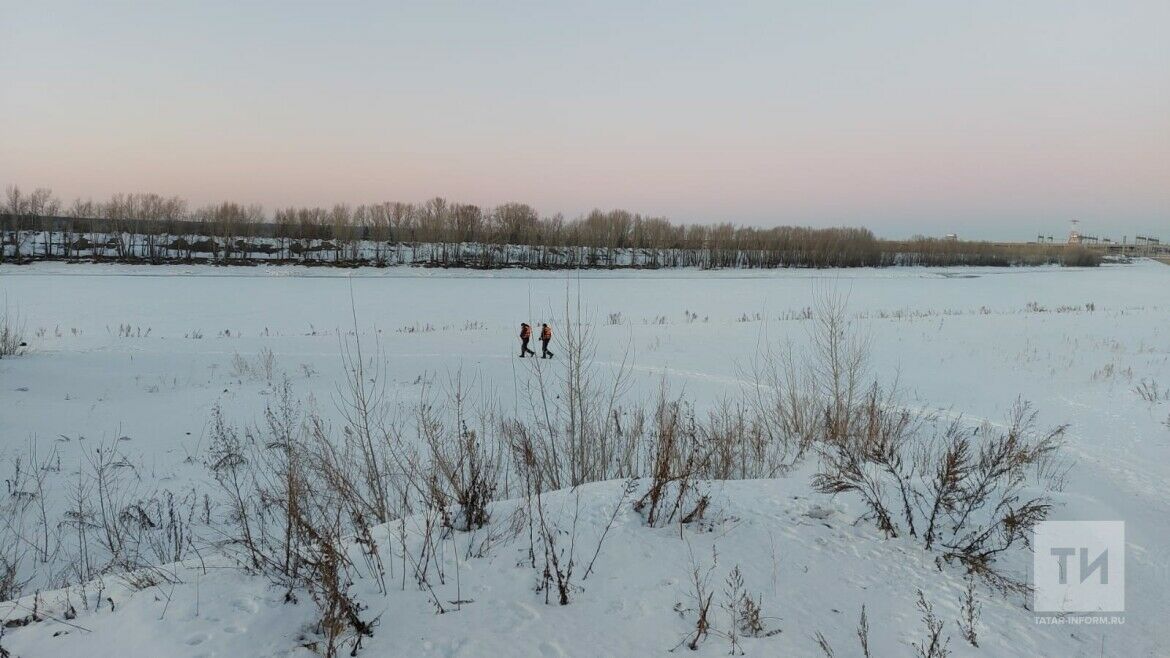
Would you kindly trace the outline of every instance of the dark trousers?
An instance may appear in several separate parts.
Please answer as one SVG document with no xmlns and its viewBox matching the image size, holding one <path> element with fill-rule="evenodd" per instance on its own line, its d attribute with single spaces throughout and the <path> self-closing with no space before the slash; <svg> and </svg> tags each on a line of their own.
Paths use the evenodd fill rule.
<svg viewBox="0 0 1170 658">
<path fill-rule="evenodd" d="M 542 347 L 542 358 L 551 358 L 555 355 L 547 348 L 551 339 L 541 339 Z"/>
<path fill-rule="evenodd" d="M 535 352 L 529 348 L 529 338 L 522 338 L 522 350 L 520 356 L 522 358 L 527 355 L 531 355 L 535 356 Z"/>
</svg>

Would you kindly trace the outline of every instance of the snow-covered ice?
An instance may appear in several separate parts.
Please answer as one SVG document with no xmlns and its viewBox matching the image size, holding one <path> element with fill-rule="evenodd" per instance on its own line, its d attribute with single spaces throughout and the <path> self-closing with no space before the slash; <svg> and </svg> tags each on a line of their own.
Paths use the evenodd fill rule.
<svg viewBox="0 0 1170 658">
<path fill-rule="evenodd" d="M 688 628 L 688 578 L 693 562 L 705 570 L 715 559 L 714 590 L 737 564 L 778 634 L 743 641 L 747 655 L 817 655 L 813 634 L 821 631 L 841 655 L 853 655 L 858 611 L 866 604 L 874 655 L 907 655 L 922 626 L 913 600 L 920 588 L 946 622 L 954 655 L 1155 656 L 1170 652 L 1168 588 L 1170 581 L 1170 402 L 1144 402 L 1133 389 L 1144 380 L 1170 387 L 1170 267 L 1150 261 L 1088 269 L 1073 268 L 586 272 L 333 269 L 262 267 L 67 265 L 0 266 L 0 303 L 18 312 L 29 334 L 30 353 L 0 362 L 0 453 L 6 460 L 34 443 L 56 448 L 63 464 L 78 464 L 84 443 L 115 440 L 137 457 L 148 486 L 203 485 L 208 477 L 199 462 L 214 405 L 239 424 L 257 422 L 273 388 L 263 377 L 244 377 L 232 361 L 269 350 L 298 393 L 328 403 L 342 375 L 338 335 L 354 330 L 379 341 L 388 360 L 394 398 L 406 404 L 418 400 L 424 381 L 440 382 L 459 369 L 505 405 L 517 405 L 524 362 L 516 359 L 519 321 L 559 323 L 567 298 L 579 296 L 600 340 L 597 362 L 617 363 L 629 349 L 637 376 L 633 395 L 649 394 L 664 375 L 674 389 L 701 405 L 739 393 L 746 369 L 763 345 L 806 332 L 802 312 L 820 289 L 848 292 L 850 311 L 871 338 L 876 371 L 897 378 L 916 404 L 977 420 L 1001 421 L 1019 396 L 1034 403 L 1042 426 L 1069 423 L 1067 454 L 1075 460 L 1052 519 L 1126 521 L 1127 606 L 1124 625 L 1038 625 L 1019 601 L 984 592 L 980 649 L 962 642 L 954 625 L 963 579 L 956 568 L 939 569 L 917 543 L 884 539 L 869 523 L 853 523 L 863 511 L 858 500 L 812 493 L 807 465 L 778 480 L 711 483 L 718 519 L 705 533 L 645 528 L 631 510 L 621 512 L 595 568 L 571 606 L 545 606 L 515 546 L 460 563 L 462 608 L 439 616 L 418 591 L 362 595 L 380 624 L 363 655 L 638 655 L 665 652 L 679 643 Z M 313 615 L 312 603 L 282 604 L 281 593 L 230 568 L 197 569 L 185 563 L 183 584 L 136 591 L 110 578 L 105 591 L 117 605 L 83 612 L 69 623 L 50 621 L 6 630 L 0 644 L 15 655 L 292 655 Z M 556 494 L 549 505 L 568 514 L 580 501 L 583 543 L 592 549 L 622 492 L 623 482 L 606 482 Z M 727 654 L 727 641 L 712 637 L 700 648 L 705 655 Z M 0 618 L 28 614 L 16 604 L 0 604 Z M 501 502 L 495 516 L 505 519 L 516 502 Z"/>
</svg>

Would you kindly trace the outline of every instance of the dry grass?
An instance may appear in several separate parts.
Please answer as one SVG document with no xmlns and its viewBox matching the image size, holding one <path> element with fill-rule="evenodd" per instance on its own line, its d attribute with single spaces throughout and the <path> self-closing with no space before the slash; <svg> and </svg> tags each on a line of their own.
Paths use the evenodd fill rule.
<svg viewBox="0 0 1170 658">
<path fill-rule="evenodd" d="M 947 658 L 950 654 L 949 645 L 950 637 L 943 637 L 943 621 L 936 615 L 932 604 L 927 601 L 922 591 L 918 590 L 917 606 L 922 616 L 922 621 L 925 628 L 925 634 L 923 638 L 912 643 L 916 658 Z"/>
<path fill-rule="evenodd" d="M 1134 393 L 1138 395 L 1142 400 L 1148 403 L 1153 404 L 1164 401 L 1170 400 L 1170 388 L 1162 388 L 1156 381 L 1143 379 L 1133 389 Z"/>
<path fill-rule="evenodd" d="M 800 352 L 790 345 L 770 350 L 751 371 L 756 379 L 746 401 L 723 401 L 703 415 L 663 383 L 650 403 L 630 399 L 628 362 L 607 369 L 596 363 L 593 324 L 581 321 L 580 308 L 567 303 L 555 363 L 531 359 L 520 383 L 524 406 L 503 412 L 486 387 L 455 372 L 440 391 L 427 387 L 418 405 L 392 405 L 385 357 L 377 343 L 366 353 L 356 330 L 339 336 L 344 377 L 335 400 L 335 422 L 298 398 L 288 381 L 279 382 L 274 354 L 236 361 L 237 375 L 274 381 L 270 404 L 258 426 L 236 428 L 217 410 L 212 415 L 206 464 L 220 490 L 213 501 L 193 491 L 139 496 L 136 465 L 114 445 L 90 452 L 65 521 L 52 520 L 40 505 L 53 457 L 31 450 L 14 475 L 0 530 L 0 577 L 0 594 L 20 592 L 30 564 L 66 564 L 75 581 L 186 558 L 203 532 L 242 566 L 282 588 L 289 602 L 307 594 L 319 607 L 316 649 L 328 656 L 355 650 L 378 628 L 351 587 L 360 578 L 382 593 L 410 584 L 428 597 L 436 613 L 453 612 L 470 603 L 459 594 L 458 558 L 452 575 L 446 543 L 466 542 L 466 556 L 481 555 L 528 532 L 527 562 L 547 603 L 570 605 L 593 570 L 609 527 L 594 546 L 581 547 L 577 533 L 579 494 L 557 494 L 564 508 L 549 510 L 549 492 L 602 480 L 628 480 L 609 523 L 632 504 L 649 526 L 686 525 L 702 519 L 709 503 L 701 484 L 705 480 L 774 477 L 806 459 L 818 459 L 815 490 L 859 496 L 880 531 L 909 538 L 1005 591 L 1019 584 L 995 572 L 996 556 L 1027 541 L 1028 531 L 1048 513 L 1047 488 L 1059 471 L 1060 428 L 1038 433 L 1030 406 L 1018 402 L 1003 431 L 969 428 L 904 410 L 893 386 L 881 387 L 869 366 L 869 345 L 846 314 L 847 299 L 825 292 L 810 315 L 810 350 Z M 714 606 L 710 565 L 691 572 L 693 604 L 678 610 L 695 624 L 679 645 L 695 649 L 710 635 L 728 638 L 735 654 L 741 637 L 770 635 L 759 598 L 751 596 L 738 568 L 727 575 L 724 602 Z M 922 601 L 926 637 L 915 646 L 924 656 L 947 655 L 936 614 Z M 961 612 L 965 639 L 974 644 L 978 607 L 970 591 Z M 496 500 L 521 498 L 517 514 L 498 519 Z M 867 653 L 868 620 L 863 610 L 857 637 Z"/>
<path fill-rule="evenodd" d="M 0 311 L 0 358 L 21 355 L 27 347 L 24 324 L 16 311 L 11 311 L 6 303 Z"/>
</svg>

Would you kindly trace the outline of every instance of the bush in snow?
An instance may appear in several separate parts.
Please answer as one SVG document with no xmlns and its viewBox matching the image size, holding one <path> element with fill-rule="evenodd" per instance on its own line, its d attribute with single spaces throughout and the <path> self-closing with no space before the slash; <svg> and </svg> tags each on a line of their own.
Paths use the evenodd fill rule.
<svg viewBox="0 0 1170 658">
<path fill-rule="evenodd" d="M 905 535 L 920 540 L 926 550 L 940 550 L 945 560 L 955 559 L 999 589 L 1021 591 L 1027 586 L 994 571 L 994 559 L 1015 545 L 1027 546 L 1033 526 L 1046 518 L 1051 508 L 1050 494 L 1056 487 L 1063 469 L 1057 454 L 1066 428 L 1062 425 L 1041 433 L 1035 431 L 1036 411 L 1020 400 L 1012 409 L 1005 429 L 997 431 L 988 425 L 967 429 L 957 421 L 946 424 L 939 433 L 929 431 L 936 421 L 897 408 L 874 386 L 865 403 L 858 408 L 854 431 L 819 446 L 821 466 L 813 481 L 814 489 L 828 494 L 853 493 L 861 497 L 877 527 L 889 537 Z M 1029 485 L 1033 480 L 1040 485 L 1039 491 Z"/>
<path fill-rule="evenodd" d="M 868 338 L 857 331 L 846 312 L 847 298 L 826 290 L 817 295 L 810 329 L 811 348 L 798 357 L 792 347 L 766 354 L 754 371 L 755 387 L 751 394 L 752 426 L 768 449 L 754 460 L 778 471 L 796 463 L 811 449 L 820 458 L 812 484 L 817 491 L 829 494 L 855 493 L 863 499 L 867 515 L 888 537 L 907 536 L 919 539 L 926 550 L 939 550 L 947 560 L 955 559 L 1003 590 L 1018 590 L 1024 586 L 998 574 L 991 568 L 995 558 L 1015 545 L 1027 545 L 1031 529 L 1048 514 L 1051 504 L 1049 493 L 1059 488 L 1064 470 L 1058 452 L 1065 429 L 1062 425 L 1040 434 L 1035 431 L 1036 414 L 1026 402 L 1016 402 L 1004 431 L 996 431 L 989 425 L 971 428 L 959 422 L 942 423 L 938 417 L 906 409 L 893 386 L 884 389 L 870 373 Z M 1032 479 L 1039 483 L 1039 490 L 1029 486 Z"/>
<path fill-rule="evenodd" d="M 982 607 L 975 596 L 975 582 L 973 577 L 968 576 L 966 588 L 959 601 L 959 610 L 960 616 L 956 623 L 960 629 L 963 638 L 973 647 L 979 647 L 977 628 Z"/>
<path fill-rule="evenodd" d="M 9 310 L 6 304 L 0 311 L 0 358 L 7 356 L 13 356 L 21 354 L 27 346 L 25 339 L 25 328 L 17 314 Z"/>
<path fill-rule="evenodd" d="M 912 643 L 916 658 L 947 658 L 950 654 L 949 646 L 950 638 L 942 636 L 943 622 L 934 612 L 933 605 L 927 602 L 922 591 L 918 589 L 918 597 L 917 606 L 922 615 L 922 619 L 926 631 L 924 639 Z"/>
<path fill-rule="evenodd" d="M 470 415 L 477 410 L 469 406 L 468 389 L 460 371 L 449 382 L 446 404 L 438 404 L 430 398 L 426 386 L 416 414 L 418 432 L 424 440 L 430 463 L 419 468 L 426 473 L 424 495 L 430 507 L 441 513 L 445 527 L 466 531 L 482 528 L 490 521 L 489 505 L 495 498 L 499 483 L 502 456 L 500 442 L 491 439 L 492 417 L 482 405 L 478 408 L 478 428 L 472 427 Z M 450 410 L 450 423 L 443 409 Z"/>
<path fill-rule="evenodd" d="M 227 516 L 222 521 L 229 541 L 222 548 L 239 559 L 241 566 L 264 577 L 286 590 L 285 601 L 296 602 L 298 591 L 307 591 L 321 612 L 316 629 L 323 642 L 311 646 L 327 656 L 337 656 L 345 643 L 356 653 L 364 637 L 372 635 L 375 621 L 362 618 L 364 607 L 351 593 L 350 587 L 364 566 L 364 575 L 378 579 L 381 569 L 376 544 L 365 544 L 361 554 L 372 559 L 360 564 L 351 552 L 354 537 L 369 540 L 368 522 L 351 514 L 356 504 L 351 491 L 331 487 L 316 463 L 301 411 L 286 381 L 276 405 L 266 409 L 266 430 L 247 430 L 242 434 L 226 424 L 217 409 L 213 415 L 212 442 L 207 464 L 221 488 Z"/>
<path fill-rule="evenodd" d="M 709 450 L 703 446 L 691 412 L 681 401 L 671 401 L 666 398 L 666 391 L 661 391 L 655 415 L 654 439 L 650 464 L 650 482 L 646 491 L 634 504 L 634 509 L 642 514 L 648 526 L 658 527 L 671 523 L 677 519 L 682 523 L 688 523 L 701 518 L 708 504 L 707 496 L 695 493 L 695 481 L 699 473 L 703 471 L 709 459 Z"/>
<path fill-rule="evenodd" d="M 862 397 L 849 391 L 826 404 L 823 436 L 816 443 L 821 464 L 811 483 L 818 492 L 832 494 L 855 493 L 867 506 L 867 515 L 886 536 L 915 536 L 927 550 L 941 550 L 944 558 L 958 561 L 1002 590 L 1020 590 L 1026 586 L 992 570 L 996 557 L 1015 546 L 1027 546 L 1032 528 L 1046 518 L 1052 503 L 1049 494 L 1059 488 L 1064 466 L 1058 456 L 1065 425 L 1038 434 L 1031 405 L 1020 400 L 1012 410 L 1005 430 L 997 431 L 989 424 L 968 428 L 958 421 L 941 425 L 940 419 L 904 409 L 893 395 L 873 383 Z M 1040 485 L 1039 491 L 1029 485 L 1032 479 Z M 853 391 L 852 383 L 839 390 Z"/>
</svg>

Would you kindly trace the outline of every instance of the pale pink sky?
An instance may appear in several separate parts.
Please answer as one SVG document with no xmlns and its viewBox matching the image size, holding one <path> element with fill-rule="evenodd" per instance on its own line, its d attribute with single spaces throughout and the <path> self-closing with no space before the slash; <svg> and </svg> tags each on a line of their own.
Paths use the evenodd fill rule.
<svg viewBox="0 0 1170 658">
<path fill-rule="evenodd" d="M 882 235 L 943 234 L 1014 239 L 1066 232 L 1069 218 L 1107 236 L 1170 232 L 1170 2 L 786 2 L 705 4 L 551 3 L 22 3 L 0 2 L 0 183 L 52 187 L 67 198 L 137 190 L 182 195 L 196 204 L 225 199 L 266 205 L 418 201 L 437 195 L 488 205 L 515 200 L 572 216 L 595 207 L 621 207 L 684 221 L 728 221 L 751 224 L 867 225 Z"/>
</svg>

